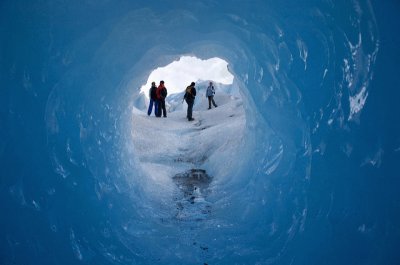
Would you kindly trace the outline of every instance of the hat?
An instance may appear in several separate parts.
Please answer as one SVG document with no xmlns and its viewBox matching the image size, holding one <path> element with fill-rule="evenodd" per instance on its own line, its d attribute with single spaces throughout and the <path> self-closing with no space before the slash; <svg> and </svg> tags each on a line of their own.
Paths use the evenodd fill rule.
<svg viewBox="0 0 400 265">
<path fill-rule="evenodd" d="M 191 86 L 194 86 L 195 84 L 195 82 L 191 82 Z"/>
<path fill-rule="evenodd" d="M 164 84 L 164 81 L 162 80 L 161 79 L 160 84 Z"/>
</svg>

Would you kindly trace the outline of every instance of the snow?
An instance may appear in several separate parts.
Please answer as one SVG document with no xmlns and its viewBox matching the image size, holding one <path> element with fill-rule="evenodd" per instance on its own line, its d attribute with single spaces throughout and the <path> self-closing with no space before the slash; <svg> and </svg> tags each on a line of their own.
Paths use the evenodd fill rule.
<svg viewBox="0 0 400 265">
<path fill-rule="evenodd" d="M 140 162 L 141 168 L 147 178 L 147 188 L 153 192 L 165 191 L 169 193 L 174 186 L 171 178 L 177 174 L 188 170 L 201 168 L 207 170 L 208 174 L 222 178 L 226 177 L 232 165 L 237 162 L 232 159 L 232 153 L 238 152 L 238 148 L 241 146 L 245 129 L 245 114 L 241 97 L 231 95 L 225 91 L 230 91 L 231 87 L 227 86 L 221 89 L 216 88 L 217 92 L 214 98 L 218 106 L 217 108 L 208 109 L 208 100 L 205 95 L 205 85 L 201 84 L 202 89 L 198 90 L 193 113 L 194 121 L 189 122 L 186 118 L 187 103 L 177 99 L 182 96 L 167 97 L 166 101 L 168 106 L 167 118 L 162 117 L 158 118 L 154 116 L 154 110 L 150 117 L 144 109 L 138 109 L 142 106 L 134 106 L 132 112 L 132 141 L 135 148 L 136 156 Z"/>
<path fill-rule="evenodd" d="M 166 66 L 155 69 L 149 76 L 147 80 L 147 83 L 139 89 L 148 95 L 147 91 L 153 81 L 157 84 L 161 80 L 165 81 L 169 89 L 169 94 L 181 92 L 179 90 L 185 87 L 185 84 L 191 83 L 193 81 L 197 82 L 199 80 L 212 80 L 224 84 L 232 84 L 234 76 L 228 71 L 227 67 L 228 63 L 226 61 L 219 58 L 211 58 L 207 60 L 202 60 L 196 57 L 186 56 L 182 56 L 178 61 L 174 61 Z"/>
<path fill-rule="evenodd" d="M 73 1 L 23 1 L 3 1 L 1 10 L 2 50 L 2 121 L 0 147 L 3 164 L 4 209 L 8 210 L 1 220 L 4 232 L 2 258 L 3 264 L 72 264 L 76 261 L 91 264 L 274 264 L 366 263 L 359 259 L 366 249 L 375 249 L 372 240 L 349 256 L 346 247 L 361 240 L 353 237 L 332 236 L 332 230 L 348 236 L 349 226 L 367 231 L 380 215 L 384 203 L 364 194 L 379 194 L 384 188 L 376 182 L 387 178 L 360 177 L 368 170 L 377 177 L 395 157 L 379 144 L 365 143 L 375 138 L 385 142 L 380 136 L 382 130 L 371 121 L 382 116 L 373 113 L 384 90 L 370 88 L 379 41 L 372 10 L 362 2 L 356 11 L 349 1 L 292 1 L 124 1 L 116 5 L 114 1 Z M 205 60 L 216 58 L 223 59 L 234 78 L 230 85 L 206 75 L 198 82 L 181 69 L 175 67 L 175 77 L 184 82 L 176 85 L 163 76 L 169 94 L 167 98 L 168 118 L 147 117 L 148 90 L 139 90 L 154 70 L 187 56 Z M 185 120 L 187 104 L 182 102 L 182 91 L 174 94 L 174 89 L 182 90 L 193 80 L 198 88 L 193 123 Z M 209 110 L 204 91 L 209 78 L 216 82 L 216 107 Z M 204 171 L 203 191 L 182 180 L 192 172 L 199 173 Z M 360 209 L 358 197 L 374 207 Z M 310 258 L 310 249 L 323 254 Z M 361 135 L 361 130 L 371 129 L 371 135 Z M 394 184 L 387 194 L 396 194 Z M 349 242 L 338 252 L 343 240 Z M 399 151 L 398 143 L 391 150 Z"/>
</svg>

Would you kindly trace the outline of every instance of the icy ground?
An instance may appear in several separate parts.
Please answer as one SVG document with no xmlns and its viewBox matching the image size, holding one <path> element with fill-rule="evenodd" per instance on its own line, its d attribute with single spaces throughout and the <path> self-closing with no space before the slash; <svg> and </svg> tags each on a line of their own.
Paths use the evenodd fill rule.
<svg viewBox="0 0 400 265">
<path fill-rule="evenodd" d="M 150 193 L 166 195 L 172 197 L 179 183 L 174 182 L 174 176 L 187 172 L 192 169 L 200 169 L 206 171 L 212 182 L 224 177 L 232 165 L 239 162 L 232 159 L 232 154 L 237 152 L 243 140 L 245 125 L 245 114 L 240 96 L 232 96 L 228 88 L 218 88 L 214 98 L 218 107 L 208 110 L 208 100 L 205 95 L 205 86 L 198 88 L 193 114 L 194 121 L 190 122 L 186 119 L 187 103 L 182 101 L 182 94 L 176 94 L 167 97 L 167 118 L 158 118 L 154 116 L 154 112 L 148 117 L 146 109 L 134 106 L 132 116 L 132 139 L 136 156 L 140 162 L 142 173 L 146 176 L 145 185 Z"/>
</svg>

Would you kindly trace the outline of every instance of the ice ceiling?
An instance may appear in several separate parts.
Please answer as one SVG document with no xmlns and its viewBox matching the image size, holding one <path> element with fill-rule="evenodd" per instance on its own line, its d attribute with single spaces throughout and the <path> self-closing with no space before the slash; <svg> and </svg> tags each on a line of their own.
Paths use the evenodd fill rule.
<svg viewBox="0 0 400 265">
<path fill-rule="evenodd" d="M 325 150 L 331 146 L 328 135 L 334 130 L 344 133 L 357 124 L 369 95 L 368 90 L 379 45 L 374 14 L 368 1 L 328 1 L 300 3 L 296 1 L 136 1 L 132 2 L 84 1 L 29 3 L 5 1 L 2 5 L 2 29 L 4 33 L 13 33 L 3 45 L 10 55 L 2 55 L 10 68 L 6 81 L 11 83 L 16 79 L 22 84 L 24 96 L 34 98 L 42 108 L 42 113 L 31 120 L 46 124 L 33 133 L 46 135 L 46 141 L 37 145 L 47 153 L 43 168 L 52 169 L 43 173 L 39 190 L 31 191 L 21 181 L 13 184 L 11 193 L 21 205 L 31 205 L 46 221 L 34 219 L 32 227 L 43 222 L 49 227 L 48 235 L 39 236 L 40 245 L 47 245 L 58 237 L 55 254 L 47 259 L 50 265 L 53 261 L 80 262 L 94 264 L 306 264 L 306 246 L 316 247 L 319 233 L 325 236 L 331 233 L 323 228 L 317 232 L 308 227 L 310 187 L 313 172 L 330 172 L 329 164 L 323 170 L 312 161 L 323 161 Z M 132 106 L 138 106 L 139 87 L 146 82 L 152 70 L 178 59 L 182 56 L 194 56 L 204 60 L 216 57 L 226 60 L 234 77 L 232 86 L 240 93 L 245 121 L 243 129 L 236 137 L 240 142 L 233 151 L 226 153 L 207 172 L 213 176 L 212 193 L 208 198 L 213 210 L 205 221 L 197 222 L 193 220 L 182 222 L 166 218 L 170 209 L 162 188 L 157 195 L 147 193 L 140 162 L 131 136 L 136 124 L 132 122 Z M 353 142 L 337 140 L 344 157 L 352 152 Z M 332 191 L 321 211 L 325 216 L 337 195 Z M 8 237 L 18 243 L 20 235 L 13 233 Z M 18 259 L 22 264 L 29 259 L 23 255 Z M 29 119 L 24 116 L 23 125 L 29 127 Z M 9 109 L 17 108 L 17 103 L 9 103 Z M 39 251 L 38 261 L 47 257 Z"/>
</svg>

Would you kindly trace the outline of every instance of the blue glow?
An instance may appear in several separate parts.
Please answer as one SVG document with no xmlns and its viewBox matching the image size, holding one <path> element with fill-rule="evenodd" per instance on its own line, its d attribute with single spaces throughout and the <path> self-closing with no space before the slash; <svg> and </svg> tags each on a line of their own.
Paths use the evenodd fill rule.
<svg viewBox="0 0 400 265">
<path fill-rule="evenodd" d="M 396 0 L 382 2 L 365 0 L 310 1 L 278 0 L 119 1 L 98 0 L 42 1 L 3 0 L 0 4 L 0 162 L 0 264 L 7 264 L 280 264 L 398 264 L 400 239 L 400 182 L 399 178 L 400 142 L 398 63 L 400 59 L 399 6 Z M 141 126 L 148 121 L 142 113 L 146 103 L 139 90 L 154 69 L 184 56 L 192 56 L 204 60 L 217 57 L 227 62 L 234 79 L 229 87 L 218 84 L 217 99 L 228 104 L 218 106 L 219 116 L 237 121 L 222 128 L 210 122 L 214 109 L 200 117 L 201 101 L 195 107 L 200 123 L 178 128 L 199 140 L 191 147 L 178 148 L 167 138 L 154 140 L 154 146 L 144 145 L 136 136 L 151 136 L 160 126 L 146 134 Z M 195 159 L 171 158 L 166 154 L 161 161 L 146 157 L 146 151 L 165 144 L 164 148 L 195 155 Z M 201 178 L 205 196 L 199 201 L 192 198 L 196 191 L 192 184 L 182 187 L 181 179 L 189 175 L 196 184 Z M 171 117 L 158 121 L 166 126 L 183 107 L 177 107 L 181 97 L 170 97 Z M 203 101 L 205 84 L 199 83 L 199 90 Z M 179 168 L 173 163 L 182 161 L 186 164 Z M 187 164 L 196 167 L 194 171 L 187 170 Z M 203 138 L 205 131 L 214 138 Z"/>
</svg>

